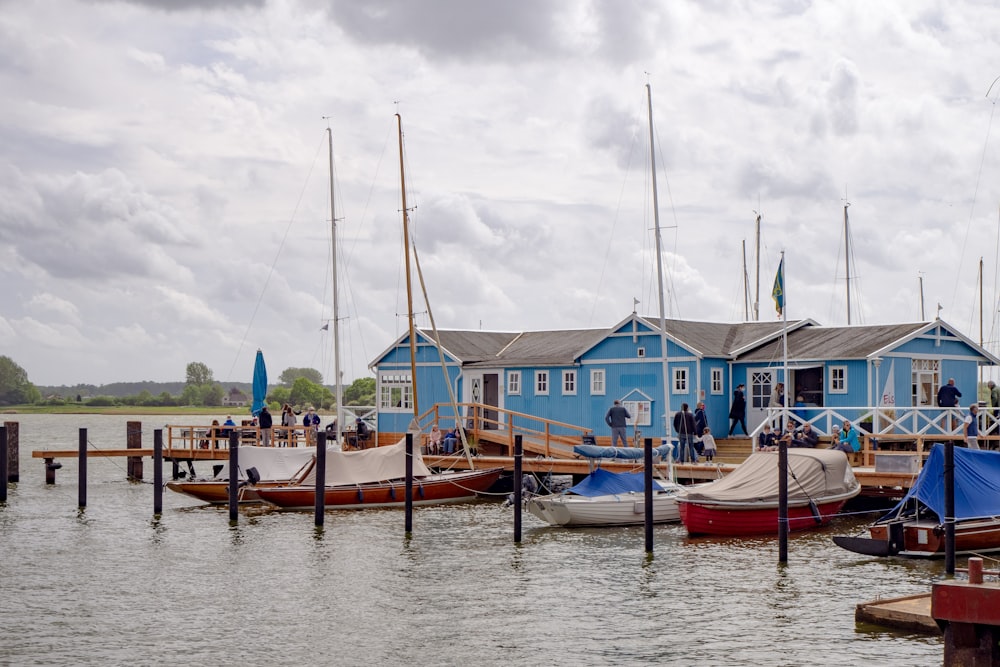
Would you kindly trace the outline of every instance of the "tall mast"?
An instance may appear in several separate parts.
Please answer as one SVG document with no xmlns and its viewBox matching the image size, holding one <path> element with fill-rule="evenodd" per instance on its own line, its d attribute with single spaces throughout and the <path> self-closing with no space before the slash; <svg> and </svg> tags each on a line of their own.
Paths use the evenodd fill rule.
<svg viewBox="0 0 1000 667">
<path fill-rule="evenodd" d="M 918 273 L 919 285 L 919 294 L 920 298 L 919 302 L 920 308 L 920 321 L 925 321 L 924 293 L 923 286 L 923 278 L 922 274 Z"/>
<path fill-rule="evenodd" d="M 756 271 L 755 296 L 753 305 L 754 317 L 754 321 L 759 321 L 760 283 L 760 235 L 761 215 L 757 212 L 755 224 L 755 243 Z"/>
<path fill-rule="evenodd" d="M 670 388 L 668 366 L 667 341 L 665 317 L 664 285 L 662 263 L 661 238 L 661 231 L 658 210 L 658 199 L 655 156 L 655 146 L 653 128 L 653 116 L 651 98 L 651 85 L 646 83 L 648 108 L 650 161 L 651 165 L 653 205 L 655 236 L 655 247 L 657 263 L 658 293 L 658 302 L 659 308 L 664 402 L 664 426 L 667 439 L 671 438 L 670 405 Z"/>
<path fill-rule="evenodd" d="M 410 237 L 408 227 L 408 212 L 406 200 L 403 149 L 403 137 L 401 125 L 401 115 L 396 113 L 399 145 L 400 173 L 402 208 L 403 238 L 405 256 L 405 274 L 407 294 L 409 342 L 410 352 L 412 404 L 413 408 L 414 425 L 418 416 L 416 354 L 416 344 L 411 280 Z"/>
<path fill-rule="evenodd" d="M 746 255 L 746 242 L 744 238 L 742 241 L 742 262 L 743 270 L 744 292 L 744 320 L 748 321 L 750 317 L 749 308 L 750 308 L 749 287 L 749 282 L 747 270 Z"/>
<path fill-rule="evenodd" d="M 332 129 L 327 127 L 330 181 L 330 200 L 331 222 L 332 256 L 333 325 L 334 355 L 334 377 L 336 408 L 336 423 L 337 443 L 342 442 L 341 435 L 344 429 L 343 416 L 343 392 L 340 362 L 339 317 L 339 301 L 337 255 L 337 221 L 335 213 L 334 172 L 332 141 Z"/>
<path fill-rule="evenodd" d="M 979 294 L 979 344 L 982 349 L 984 344 L 983 325 L 983 290 L 984 270 L 983 258 L 981 255 L 979 262 L 978 272 Z M 979 371 L 979 381 L 981 384 L 983 377 L 983 368 L 982 364 L 977 364 Z"/>
<path fill-rule="evenodd" d="M 851 326 L 851 306 L 850 283 L 850 256 L 848 218 L 848 209 L 850 202 L 844 204 L 844 228 L 845 250 L 845 265 L 846 287 L 847 320 L 847 324 Z"/>
</svg>

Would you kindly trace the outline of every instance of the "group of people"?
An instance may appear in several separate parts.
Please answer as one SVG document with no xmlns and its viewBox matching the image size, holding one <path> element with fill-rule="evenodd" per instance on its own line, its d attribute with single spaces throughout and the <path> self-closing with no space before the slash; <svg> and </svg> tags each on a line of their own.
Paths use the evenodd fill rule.
<svg viewBox="0 0 1000 667">
<path fill-rule="evenodd" d="M 443 434 L 436 423 L 434 423 L 428 436 L 427 449 L 428 454 L 440 454 L 451 455 L 458 451 L 461 447 L 462 440 L 460 431 L 458 425 Z"/>
<path fill-rule="evenodd" d="M 757 447 L 758 451 L 774 451 L 778 449 L 779 444 L 783 439 L 789 447 L 804 448 L 817 448 L 820 443 L 820 436 L 808 421 L 800 426 L 791 419 L 786 427 L 781 433 L 776 433 L 769 424 L 764 424 L 762 431 L 758 436 Z M 849 454 L 860 450 L 860 444 L 859 433 L 850 420 L 844 420 L 843 427 L 835 424 L 831 429 L 831 441 L 830 448 L 837 449 Z"/>
</svg>

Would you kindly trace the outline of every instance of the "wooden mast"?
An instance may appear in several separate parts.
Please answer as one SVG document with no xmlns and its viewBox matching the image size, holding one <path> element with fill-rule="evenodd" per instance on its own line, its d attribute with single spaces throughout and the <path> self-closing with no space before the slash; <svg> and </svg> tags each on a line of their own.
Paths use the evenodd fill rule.
<svg viewBox="0 0 1000 667">
<path fill-rule="evenodd" d="M 330 185 L 331 232 L 332 244 L 332 273 L 333 313 L 332 317 L 334 348 L 334 377 L 336 408 L 336 437 L 338 443 L 343 443 L 342 434 L 344 429 L 343 416 L 343 396 L 342 377 L 340 365 L 339 312 L 339 301 L 337 255 L 337 221 L 335 213 L 334 172 L 332 141 L 332 129 L 327 126 Z"/>
<path fill-rule="evenodd" d="M 656 178 L 655 148 L 650 84 L 646 84 L 649 122 L 649 142 L 652 184 L 653 207 L 655 232 L 655 248 L 657 260 L 658 295 L 662 365 L 664 404 L 664 422 L 666 438 L 669 444 L 671 436 L 670 405 L 670 391 L 667 348 L 668 342 L 666 333 L 661 241 L 661 233 L 658 210 L 658 198 Z"/>
<path fill-rule="evenodd" d="M 399 146 L 400 173 L 402 208 L 403 239 L 405 263 L 405 274 L 407 294 L 408 322 L 410 355 L 412 404 L 414 420 L 410 427 L 416 427 L 418 412 L 416 360 L 416 345 L 414 319 L 411 277 L 410 239 L 408 224 L 408 214 L 405 183 L 403 147 L 403 135 L 401 125 L 401 116 L 397 113 L 398 138 Z"/>
</svg>

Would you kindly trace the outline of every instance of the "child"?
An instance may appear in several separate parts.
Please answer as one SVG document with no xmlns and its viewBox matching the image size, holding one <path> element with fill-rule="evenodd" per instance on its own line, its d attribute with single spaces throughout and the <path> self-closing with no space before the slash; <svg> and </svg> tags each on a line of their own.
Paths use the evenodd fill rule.
<svg viewBox="0 0 1000 667">
<path fill-rule="evenodd" d="M 701 437 L 701 442 L 703 446 L 703 455 L 707 462 L 712 462 L 716 453 L 716 444 L 713 436 L 711 435 L 710 428 L 706 426 Z"/>
</svg>

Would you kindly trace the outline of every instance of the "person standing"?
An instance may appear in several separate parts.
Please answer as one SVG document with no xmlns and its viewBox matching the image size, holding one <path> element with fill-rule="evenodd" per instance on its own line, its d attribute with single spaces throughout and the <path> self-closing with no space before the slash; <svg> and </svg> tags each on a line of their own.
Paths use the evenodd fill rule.
<svg viewBox="0 0 1000 667">
<path fill-rule="evenodd" d="M 959 400 L 962 396 L 962 394 L 955 385 L 955 378 L 949 378 L 947 384 L 941 386 L 937 394 L 937 401 L 938 407 L 947 408 L 955 408 L 959 406 Z M 956 426 L 954 415 L 951 416 L 951 430 L 955 430 Z M 943 418 L 942 425 L 945 423 Z"/>
<path fill-rule="evenodd" d="M 700 457 L 703 453 L 704 447 L 701 436 L 708 427 L 707 416 L 704 402 L 700 401 L 696 404 L 696 408 L 694 413 L 695 427 L 694 431 L 695 435 L 695 449 Z"/>
<path fill-rule="evenodd" d="M 768 407 L 774 410 L 778 410 L 778 413 L 773 413 L 774 419 L 773 423 L 776 431 L 780 433 L 783 429 L 784 420 L 781 410 L 783 410 L 785 401 L 784 384 L 779 382 L 773 388 L 769 401 Z"/>
<path fill-rule="evenodd" d="M 681 410 L 674 415 L 673 423 L 674 431 L 677 435 L 679 443 L 679 451 L 678 462 L 683 463 L 688 462 L 695 463 L 699 460 L 694 447 L 695 425 L 694 417 L 690 411 L 687 403 L 682 403 Z"/>
<path fill-rule="evenodd" d="M 262 407 L 258 417 L 261 436 L 261 441 L 263 447 L 271 447 L 272 426 L 273 422 L 272 417 L 266 405 L 262 406 Z"/>
<path fill-rule="evenodd" d="M 632 417 L 619 400 L 614 400 L 613 405 L 606 414 L 605 419 L 606 423 L 611 429 L 611 447 L 616 446 L 616 442 L 620 440 L 623 447 L 628 447 L 628 443 L 626 435 L 627 431 L 627 421 Z"/>
<path fill-rule="evenodd" d="M 965 416 L 964 423 L 964 432 L 965 444 L 967 448 L 976 450 L 980 449 L 978 442 L 978 404 L 974 403 L 969 408 L 969 413 Z"/>
<path fill-rule="evenodd" d="M 702 451 L 707 462 L 713 462 L 717 449 L 715 441 L 710 431 L 710 428 L 706 426 L 703 431 L 700 439 L 702 444 Z"/>
<path fill-rule="evenodd" d="M 746 414 L 746 401 L 744 391 L 744 384 L 740 383 L 734 391 L 731 408 L 729 412 L 730 426 L 728 435 L 732 436 L 738 423 L 744 432 L 744 435 L 748 435 L 745 418 Z"/>
<path fill-rule="evenodd" d="M 291 446 L 295 443 L 294 434 L 294 428 L 296 424 L 296 418 L 289 404 L 285 404 L 283 408 L 282 417 L 282 426 L 284 427 L 285 437 L 284 444 L 281 446 Z"/>
<path fill-rule="evenodd" d="M 317 441 L 318 428 L 320 424 L 321 420 L 313 407 L 310 407 L 303 419 L 303 423 L 305 429 L 307 444 L 311 446 L 315 445 Z"/>
<path fill-rule="evenodd" d="M 990 417 L 994 423 L 998 417 L 998 408 L 1000 408 L 1000 389 L 992 379 L 987 384 L 989 391 Z"/>
</svg>

